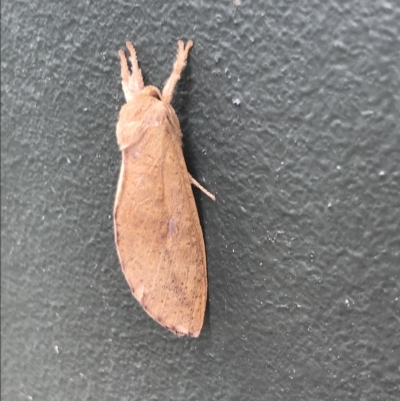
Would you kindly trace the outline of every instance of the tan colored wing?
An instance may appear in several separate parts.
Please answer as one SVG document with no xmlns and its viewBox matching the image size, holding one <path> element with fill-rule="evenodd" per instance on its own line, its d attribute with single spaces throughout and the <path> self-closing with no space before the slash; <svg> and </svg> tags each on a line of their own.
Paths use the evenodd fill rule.
<svg viewBox="0 0 400 401">
<path fill-rule="evenodd" d="M 207 279 L 204 241 L 189 177 L 181 148 L 179 122 L 171 106 L 163 105 L 166 120 L 156 126 L 149 126 L 139 141 L 123 150 L 123 157 L 114 213 L 116 243 L 122 268 L 133 294 L 148 313 L 160 324 L 179 335 L 185 334 L 198 337 L 203 324 L 207 293 Z"/>
</svg>

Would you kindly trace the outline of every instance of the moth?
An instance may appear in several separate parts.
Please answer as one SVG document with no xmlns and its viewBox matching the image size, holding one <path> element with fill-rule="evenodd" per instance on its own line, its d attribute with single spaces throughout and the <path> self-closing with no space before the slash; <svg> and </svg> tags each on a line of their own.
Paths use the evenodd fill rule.
<svg viewBox="0 0 400 401">
<path fill-rule="evenodd" d="M 119 51 L 121 66 L 122 87 L 126 101 L 120 111 L 116 131 L 117 141 L 122 155 L 122 159 L 114 209 L 114 226 L 116 246 L 122 270 L 134 296 L 153 319 L 177 335 L 199 336 L 203 324 L 207 295 L 207 278 L 205 245 L 191 185 L 195 185 L 215 201 L 214 196 L 201 186 L 188 172 L 182 152 L 182 134 L 177 116 L 171 105 L 174 89 L 186 64 L 189 51 L 193 45 L 192 40 L 185 44 L 178 40 L 178 50 L 172 73 L 166 82 L 162 92 L 154 86 L 144 86 L 142 74 L 139 68 L 135 49 L 130 42 L 125 43 L 130 54 L 130 69 L 124 51 Z"/>
</svg>

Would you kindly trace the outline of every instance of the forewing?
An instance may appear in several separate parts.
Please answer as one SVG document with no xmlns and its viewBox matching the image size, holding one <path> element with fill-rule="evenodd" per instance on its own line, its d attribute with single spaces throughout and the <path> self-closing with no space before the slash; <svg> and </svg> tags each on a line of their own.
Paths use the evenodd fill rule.
<svg viewBox="0 0 400 401">
<path fill-rule="evenodd" d="M 174 113 L 166 115 L 165 121 L 157 127 L 150 127 L 141 141 L 123 151 L 123 160 L 119 187 L 115 209 L 115 220 L 116 242 L 123 271 L 134 295 L 150 315 L 162 325 L 179 335 L 187 334 L 198 337 L 203 323 L 207 292 L 206 258 L 203 238 L 189 177 L 181 150 L 179 124 Z"/>
</svg>

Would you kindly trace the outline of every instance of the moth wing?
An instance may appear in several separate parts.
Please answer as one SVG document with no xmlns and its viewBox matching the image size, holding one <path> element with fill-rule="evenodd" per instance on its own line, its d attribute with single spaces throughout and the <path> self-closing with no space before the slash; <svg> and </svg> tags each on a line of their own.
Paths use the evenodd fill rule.
<svg viewBox="0 0 400 401">
<path fill-rule="evenodd" d="M 117 248 L 122 268 L 133 294 L 151 317 L 165 327 L 179 335 L 198 336 L 203 324 L 207 293 L 207 279 L 204 241 L 189 177 L 181 148 L 179 123 L 173 110 L 166 106 L 167 111 L 166 120 L 156 127 L 149 127 L 141 141 L 123 151 L 123 161 L 114 215 Z"/>
</svg>

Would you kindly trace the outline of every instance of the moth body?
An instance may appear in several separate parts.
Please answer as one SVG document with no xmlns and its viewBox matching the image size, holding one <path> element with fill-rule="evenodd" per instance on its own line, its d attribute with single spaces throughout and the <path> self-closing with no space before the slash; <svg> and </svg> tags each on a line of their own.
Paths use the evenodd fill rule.
<svg viewBox="0 0 400 401">
<path fill-rule="evenodd" d="M 116 245 L 122 270 L 134 296 L 150 316 L 163 326 L 178 335 L 198 336 L 203 324 L 207 294 L 207 280 L 205 246 L 191 185 L 196 184 L 210 196 L 188 173 L 182 152 L 181 131 L 176 113 L 170 104 L 175 86 L 185 65 L 192 42 L 188 42 L 185 47 L 179 40 L 179 49 L 173 71 L 162 92 L 153 86 L 144 86 L 134 47 L 128 41 L 127 46 L 130 53 L 131 71 L 129 71 L 124 52 L 120 50 L 122 85 L 127 103 L 122 106 L 116 131 L 118 144 L 122 154 L 122 159 L 114 209 L 114 224 Z"/>
</svg>

